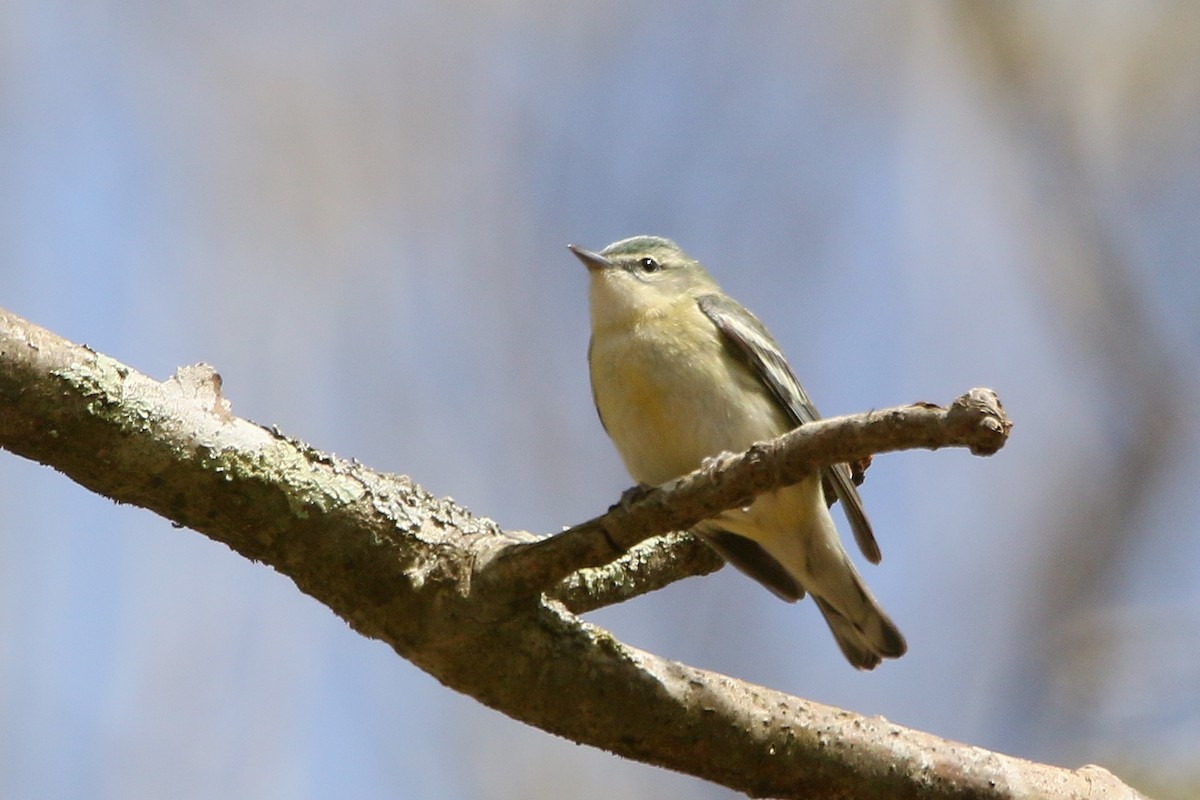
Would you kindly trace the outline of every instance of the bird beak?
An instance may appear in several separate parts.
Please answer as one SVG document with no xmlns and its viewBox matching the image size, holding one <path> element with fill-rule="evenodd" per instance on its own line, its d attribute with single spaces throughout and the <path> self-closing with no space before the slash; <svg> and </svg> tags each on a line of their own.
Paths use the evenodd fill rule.
<svg viewBox="0 0 1200 800">
<path fill-rule="evenodd" d="M 568 249 L 570 249 L 590 271 L 601 270 L 613 266 L 613 263 L 606 257 L 598 253 L 585 249 L 573 244 L 568 244 Z"/>
</svg>

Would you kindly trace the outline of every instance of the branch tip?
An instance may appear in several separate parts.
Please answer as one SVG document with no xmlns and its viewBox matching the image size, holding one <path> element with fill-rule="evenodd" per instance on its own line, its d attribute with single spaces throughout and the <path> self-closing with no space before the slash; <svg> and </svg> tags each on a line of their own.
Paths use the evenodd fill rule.
<svg viewBox="0 0 1200 800">
<path fill-rule="evenodd" d="M 986 388 L 974 388 L 955 400 L 947 411 L 947 421 L 951 427 L 970 433 L 965 437 L 969 451 L 974 455 L 983 456 L 993 455 L 1004 446 L 1013 426 L 995 392 Z"/>
</svg>

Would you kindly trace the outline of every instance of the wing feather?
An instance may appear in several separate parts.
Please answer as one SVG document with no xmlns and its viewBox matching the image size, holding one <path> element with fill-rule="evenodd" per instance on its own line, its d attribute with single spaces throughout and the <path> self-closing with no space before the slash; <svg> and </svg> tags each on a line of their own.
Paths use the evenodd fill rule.
<svg viewBox="0 0 1200 800">
<path fill-rule="evenodd" d="M 760 321 L 748 311 L 731 299 L 719 294 L 706 294 L 697 299 L 698 305 L 723 334 L 730 349 L 763 383 L 796 426 L 818 420 L 820 416 L 785 359 L 780 348 Z M 843 463 L 822 470 L 822 476 L 840 501 L 851 527 L 855 540 L 863 554 L 872 563 L 879 563 L 881 555 L 860 497 L 853 483 L 849 466 Z"/>
</svg>

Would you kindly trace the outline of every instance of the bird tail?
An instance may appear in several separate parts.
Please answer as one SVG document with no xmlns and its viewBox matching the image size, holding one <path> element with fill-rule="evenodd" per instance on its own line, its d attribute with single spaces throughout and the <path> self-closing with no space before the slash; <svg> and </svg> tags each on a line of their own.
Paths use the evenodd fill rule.
<svg viewBox="0 0 1200 800">
<path fill-rule="evenodd" d="M 843 556 L 845 568 L 841 590 L 836 593 L 823 594 L 818 587 L 808 587 L 839 647 L 849 662 L 858 669 L 869 670 L 877 667 L 883 658 L 900 658 L 907 650 L 906 641 L 896 626 L 880 607 L 851 563 Z"/>
<path fill-rule="evenodd" d="M 899 658 L 908 648 L 897 627 L 880 608 L 842 546 L 834 521 L 825 505 L 820 483 L 815 476 L 799 484 L 759 496 L 748 509 L 731 510 L 694 528 L 725 559 L 787 601 L 795 601 L 811 593 L 845 657 L 858 669 L 871 670 L 885 658 Z"/>
<path fill-rule="evenodd" d="M 803 583 L 769 551 L 751 539 L 709 526 L 697 531 L 724 559 L 765 586 L 782 599 L 793 602 L 804 596 L 806 586 L 824 617 L 840 649 L 850 663 L 858 669 L 869 670 L 878 666 L 883 658 L 898 658 L 906 653 L 907 646 L 902 634 L 881 608 L 840 546 L 829 563 Z"/>
<path fill-rule="evenodd" d="M 899 658 L 906 652 L 907 646 L 902 634 L 881 608 L 858 572 L 842 544 L 833 520 L 824 503 L 820 483 L 816 483 L 813 513 L 802 532 L 788 541 L 794 548 L 787 555 L 791 572 L 795 574 L 818 606 L 840 649 L 850 663 L 858 669 L 869 670 L 878 666 L 883 658 Z"/>
</svg>

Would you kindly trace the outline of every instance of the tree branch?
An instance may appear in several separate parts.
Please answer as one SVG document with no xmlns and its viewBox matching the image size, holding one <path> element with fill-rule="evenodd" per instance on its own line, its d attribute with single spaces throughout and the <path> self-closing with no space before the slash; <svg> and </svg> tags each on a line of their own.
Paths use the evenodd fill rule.
<svg viewBox="0 0 1200 800">
<path fill-rule="evenodd" d="M 772 441 L 755 444 L 746 453 L 723 456 L 704 467 L 656 489 L 646 489 L 633 499 L 616 504 L 605 514 L 549 538 L 506 548 L 482 568 L 482 587 L 538 594 L 579 570 L 604 565 L 647 538 L 669 531 L 685 529 L 724 510 L 748 504 L 755 495 L 798 481 L 824 465 L 865 460 L 873 454 L 920 448 L 965 447 L 977 455 L 992 455 L 1004 445 L 1012 426 L 994 392 L 988 389 L 973 389 L 946 408 L 926 403 L 821 420 L 800 427 Z"/>
<path fill-rule="evenodd" d="M 547 597 L 562 602 L 571 612 L 580 614 L 625 601 L 662 588 L 684 578 L 709 574 L 723 567 L 725 563 L 717 553 L 689 532 L 673 532 L 638 543 L 611 563 L 596 567 L 584 568 L 570 574 L 561 582 L 547 589 Z"/>
<path fill-rule="evenodd" d="M 1100 767 L 1064 770 L 983 751 L 662 659 L 624 644 L 550 600 L 495 585 L 501 570 L 529 564 L 533 557 L 499 558 L 506 549 L 529 554 L 529 534 L 506 532 L 448 500 L 435 498 L 405 477 L 376 473 L 234 416 L 211 367 L 190 367 L 162 383 L 0 310 L 0 447 L 54 467 L 79 483 L 114 500 L 142 506 L 277 569 L 364 635 L 379 639 L 447 685 L 528 724 L 620 755 L 705 778 L 755 796 L 893 798 L 1126 798 L 1138 796 Z M 747 491 L 727 489 L 734 466 L 688 477 L 672 489 L 691 510 L 666 511 L 665 491 L 631 504 L 605 525 L 621 548 L 642 541 L 640 514 L 664 529 L 686 523 L 705 508 L 696 481 L 714 480 L 724 503 Z M 874 437 L 894 419 L 895 411 L 866 416 L 826 456 L 845 461 L 879 444 L 890 450 L 902 444 Z M 756 476 L 777 471 L 785 480 L 811 468 L 815 460 L 775 464 L 773 442 L 743 456 Z M 927 410 L 916 445 L 950 444 L 932 432 L 941 426 L 955 427 L 974 412 Z M 487 592 L 474 585 L 480 572 L 489 574 Z"/>
</svg>

